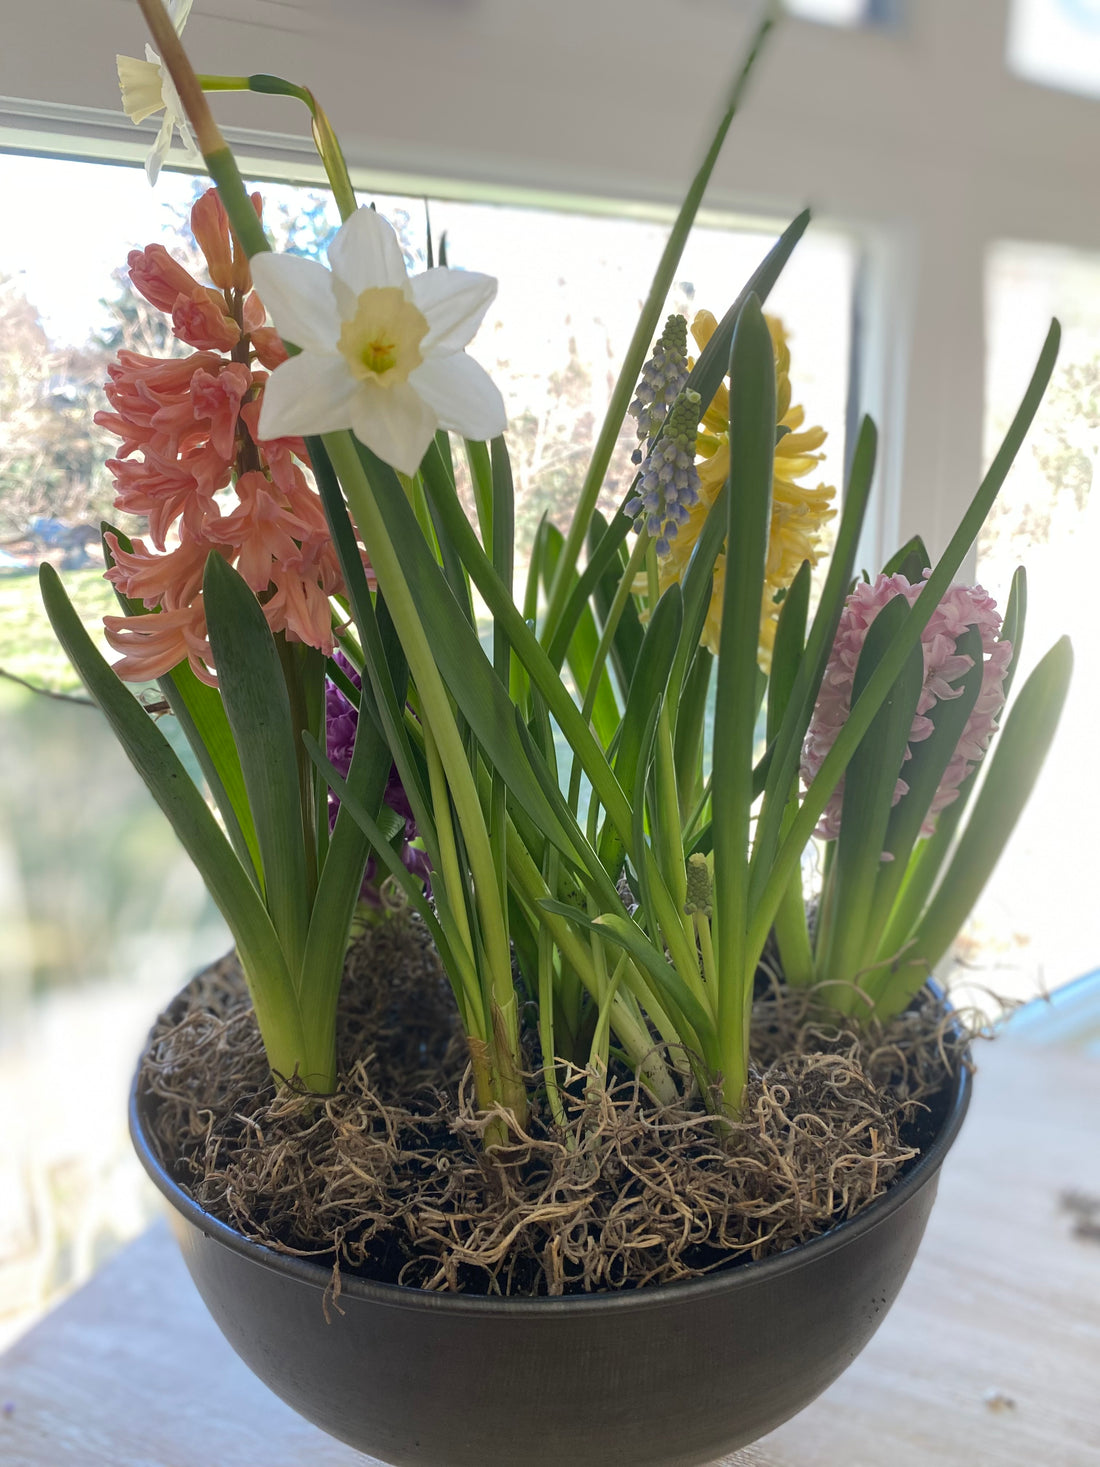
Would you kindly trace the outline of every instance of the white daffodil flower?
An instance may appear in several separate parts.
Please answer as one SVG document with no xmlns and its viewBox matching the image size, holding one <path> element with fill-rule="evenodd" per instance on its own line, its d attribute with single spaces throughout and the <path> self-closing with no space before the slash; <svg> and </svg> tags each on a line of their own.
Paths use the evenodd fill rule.
<svg viewBox="0 0 1100 1467">
<path fill-rule="evenodd" d="M 440 267 L 409 278 L 394 228 L 374 211 L 364 207 L 344 223 L 328 249 L 331 269 L 297 255 L 257 254 L 251 260 L 254 282 L 282 337 L 301 351 L 276 368 L 265 386 L 258 430 L 262 439 L 319 434 L 348 428 L 380 458 L 407 475 L 415 474 L 437 428 L 449 429 L 475 440 L 488 440 L 505 430 L 504 400 L 485 370 L 464 353 L 497 291 L 494 278 Z"/>
<path fill-rule="evenodd" d="M 201 162 L 201 155 L 192 137 L 177 91 L 159 56 L 147 44 L 145 61 L 117 54 L 116 61 L 124 112 L 136 124 L 162 110 L 166 114 L 145 165 L 150 184 L 155 185 L 161 167 L 170 149 L 173 132 L 177 132 L 190 161 Z M 168 14 L 178 35 L 182 32 L 192 6 L 192 0 L 171 0 Z"/>
</svg>

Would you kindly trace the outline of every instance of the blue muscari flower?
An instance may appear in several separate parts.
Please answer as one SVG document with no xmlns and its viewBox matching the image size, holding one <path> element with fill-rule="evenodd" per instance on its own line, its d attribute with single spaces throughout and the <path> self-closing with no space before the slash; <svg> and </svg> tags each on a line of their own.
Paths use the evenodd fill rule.
<svg viewBox="0 0 1100 1467">
<path fill-rule="evenodd" d="M 700 415 L 700 395 L 692 390 L 683 390 L 667 415 L 662 436 L 652 448 L 639 477 L 638 491 L 625 506 L 626 512 L 635 517 L 635 528 L 639 533 L 643 528 L 655 539 L 658 556 L 667 556 L 680 525 L 686 522 L 699 497 L 699 478 L 695 465 L 696 439 Z"/>
<path fill-rule="evenodd" d="M 683 389 L 688 376 L 687 355 L 687 321 L 682 315 L 672 314 L 667 319 L 664 327 L 645 366 L 629 411 L 636 418 L 639 439 L 653 438 L 665 420 L 669 410 Z"/>
</svg>

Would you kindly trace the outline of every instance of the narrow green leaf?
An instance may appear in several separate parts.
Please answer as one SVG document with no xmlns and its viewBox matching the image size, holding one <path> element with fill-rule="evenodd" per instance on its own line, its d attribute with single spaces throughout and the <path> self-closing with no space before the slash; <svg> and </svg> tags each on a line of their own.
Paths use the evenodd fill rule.
<svg viewBox="0 0 1100 1467">
<path fill-rule="evenodd" d="M 616 778 L 624 789 L 633 790 L 643 755 L 647 721 L 663 701 L 682 626 L 683 608 L 680 587 L 673 583 L 661 597 L 651 615 L 621 724 L 621 732 L 614 764 Z M 621 862 L 623 846 L 610 819 L 604 823 L 597 849 L 605 868 L 614 876 Z"/>
<path fill-rule="evenodd" d="M 911 746 L 911 756 L 901 773 L 909 789 L 891 812 L 883 847 L 894 859 L 883 864 L 878 875 L 874 903 L 877 928 L 871 928 L 877 942 L 885 928 L 904 878 L 923 823 L 980 694 L 984 672 L 984 657 L 981 637 L 977 627 L 972 626 L 956 640 L 956 653 L 971 658 L 971 666 L 956 688 L 957 696 L 941 699 L 928 715 L 933 725 L 933 733 Z"/>
<path fill-rule="evenodd" d="M 439 851 L 426 780 L 411 747 L 404 725 L 404 707 L 408 676 L 407 663 L 381 596 L 376 606 L 367 583 L 362 560 L 338 480 L 320 437 L 309 437 L 306 442 L 358 632 L 364 646 L 364 687 L 370 685 L 376 710 L 418 828 L 434 866 L 438 867 Z"/>
<path fill-rule="evenodd" d="M 262 865 L 237 751 L 218 691 L 198 679 L 185 659 L 173 671 L 156 681 L 196 757 L 235 851 L 262 891 Z M 101 542 L 105 563 L 109 569 L 115 561 L 105 535 L 112 533 L 123 550 L 132 553 L 133 545 L 128 536 L 105 521 L 101 525 Z M 139 600 L 126 597 L 116 590 L 116 596 L 126 615 L 154 614 Z"/>
<path fill-rule="evenodd" d="M 611 660 L 624 699 L 629 686 L 645 634 L 632 597 L 626 602 L 614 633 L 611 651 Z M 610 564 L 601 574 L 593 591 L 593 600 L 601 628 L 605 626 L 618 589 L 619 581 L 629 559 L 619 542 Z M 608 522 L 598 510 L 593 512 L 588 531 L 588 554 L 590 563 L 608 531 Z"/>
<path fill-rule="evenodd" d="M 797 786 L 802 747 L 851 582 L 860 535 L 873 480 L 878 436 L 872 421 L 864 417 L 851 464 L 838 533 L 822 593 L 779 730 L 762 763 L 765 783 L 754 843 L 752 861 L 751 900 L 755 908 L 770 874 L 788 806 Z"/>
<path fill-rule="evenodd" d="M 915 535 L 892 556 L 883 567 L 882 573 L 889 576 L 897 574 L 904 575 L 911 585 L 919 583 L 925 570 L 931 568 L 932 560 L 920 535 Z"/>
<path fill-rule="evenodd" d="M 850 760 L 846 772 L 840 832 L 837 838 L 832 879 L 834 884 L 832 917 L 825 946 L 818 956 L 818 977 L 836 985 L 852 984 L 872 960 L 875 943 L 870 934 L 874 897 L 895 793 L 923 684 L 923 652 L 919 645 L 911 649 L 903 667 Z M 897 595 L 881 610 L 868 630 L 857 666 L 852 694 L 854 704 L 876 671 L 910 611 L 905 596 Z M 855 990 L 842 987 L 827 997 L 831 1005 L 850 1013 L 859 1001 Z"/>
<path fill-rule="evenodd" d="M 566 655 L 566 659 L 582 698 L 588 693 L 600 638 L 592 610 L 586 607 L 578 621 Z M 595 700 L 592 706 L 592 722 L 598 738 L 605 748 L 609 746 L 621 721 L 621 716 L 608 673 L 605 666 L 600 672 Z M 554 526 L 547 524 L 542 571 L 547 591 L 551 583 L 563 544 L 561 532 Z"/>
<path fill-rule="evenodd" d="M 771 671 L 768 682 L 768 704 L 766 738 L 769 745 L 773 744 L 777 737 L 794 689 L 803 654 L 811 578 L 809 561 L 803 562 L 788 590 L 781 607 L 773 649 Z"/>
<path fill-rule="evenodd" d="M 208 635 L 220 678 L 221 696 L 238 751 L 263 863 L 266 903 L 293 974 L 300 974 L 308 927 L 306 868 L 296 750 L 297 730 L 293 728 L 290 704 L 279 653 L 262 609 L 244 579 L 216 552 L 207 557 L 203 586 Z"/>
<path fill-rule="evenodd" d="M 40 586 L 46 610 L 56 635 L 91 695 L 104 714 L 130 760 L 168 820 L 230 928 L 250 982 L 258 1020 L 274 1064 L 289 1065 L 279 1072 L 292 1075 L 297 1059 L 276 1058 L 292 1049 L 299 1030 L 293 987 L 275 929 L 261 899 L 217 822 L 174 751 L 149 717 L 96 648 L 69 601 L 59 576 L 49 564 L 40 566 Z"/>
<path fill-rule="evenodd" d="M 744 984 L 752 984 L 745 957 L 749 914 L 749 836 L 752 795 L 752 761 L 757 701 L 759 631 L 772 496 L 776 411 L 776 382 L 773 344 L 758 299 L 751 295 L 742 310 L 732 340 L 730 360 L 730 456 L 726 564 L 721 622 L 721 651 L 718 661 L 712 767 L 715 926 L 721 980 L 717 997 L 719 1047 L 726 1104 L 736 1110 L 747 1073 L 747 1008 Z"/>
<path fill-rule="evenodd" d="M 754 66 L 777 17 L 776 7 L 770 5 L 761 19 L 734 81 L 724 110 L 698 170 L 687 191 L 667 241 L 629 345 L 592 456 L 560 562 L 560 577 L 551 595 L 546 619 L 552 631 L 560 620 L 573 573 L 586 537 L 589 520 L 598 498 L 617 439 L 675 275 L 675 271 L 717 160 Z M 566 645 L 572 636 L 571 626 L 565 637 Z M 704 407 L 711 400 L 703 397 Z"/>
<path fill-rule="evenodd" d="M 1038 777 L 1064 707 L 1073 668 L 1073 655 L 1069 637 L 1063 637 L 1047 652 L 1021 688 L 998 735 L 972 813 L 947 872 L 914 937 L 914 955 L 930 969 L 937 964 L 961 928 L 997 862 Z"/>
<path fill-rule="evenodd" d="M 593 920 L 575 907 L 558 901 L 544 900 L 538 904 L 542 909 L 563 918 L 572 924 L 607 938 L 635 958 L 653 979 L 663 1000 L 672 1011 L 679 1014 L 691 1027 L 699 1043 L 705 1062 L 713 1069 L 715 1064 L 715 1033 L 712 1019 L 672 966 L 655 948 L 635 922 L 624 916 L 605 913 Z"/>
</svg>

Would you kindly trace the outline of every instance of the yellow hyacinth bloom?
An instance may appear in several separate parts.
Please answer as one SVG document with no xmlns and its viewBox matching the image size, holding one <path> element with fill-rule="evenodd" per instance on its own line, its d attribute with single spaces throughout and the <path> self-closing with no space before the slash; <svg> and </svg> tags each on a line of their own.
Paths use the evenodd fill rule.
<svg viewBox="0 0 1100 1467">
<path fill-rule="evenodd" d="M 778 318 L 766 316 L 775 354 L 778 426 L 787 430 L 776 444 L 772 510 L 760 630 L 759 658 L 762 668 L 769 670 L 780 609 L 774 598 L 788 587 L 805 559 L 815 566 L 821 554 L 820 530 L 837 512 L 832 506 L 835 488 L 821 484 L 813 488 L 799 482 L 812 472 L 824 457 L 819 451 L 827 436 L 823 427 L 803 428 L 804 410 L 791 402 L 790 353 L 784 329 Z M 660 590 L 682 578 L 708 513 L 729 474 L 728 412 L 730 392 L 723 382 L 703 418 L 697 441 L 700 499 L 669 545 L 669 553 L 658 560 Z M 715 564 L 713 593 L 702 638 L 703 645 L 716 654 L 719 649 L 721 610 L 724 591 L 725 555 L 723 551 Z M 697 313 L 690 331 L 701 350 L 707 344 L 718 323 L 708 310 Z"/>
</svg>

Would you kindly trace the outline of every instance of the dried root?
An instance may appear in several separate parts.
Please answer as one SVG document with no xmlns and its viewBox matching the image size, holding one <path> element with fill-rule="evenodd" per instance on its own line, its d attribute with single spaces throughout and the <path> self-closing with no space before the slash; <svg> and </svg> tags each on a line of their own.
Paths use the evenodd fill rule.
<svg viewBox="0 0 1100 1467">
<path fill-rule="evenodd" d="M 821 1018 L 810 994 L 767 983 L 754 1005 L 753 1070 L 741 1120 L 723 1134 L 695 1102 L 658 1107 L 630 1076 L 614 1073 L 602 1087 L 575 1069 L 565 1073 L 566 1128 L 556 1127 L 537 1105 L 510 1145 L 486 1155 L 481 1142 L 487 1119 L 476 1111 L 449 992 L 423 927 L 410 916 L 367 933 L 350 958 L 340 1019 L 341 1082 L 335 1096 L 320 1098 L 273 1087 L 238 967 L 229 958 L 196 979 L 155 1028 L 142 1072 L 153 1145 L 170 1172 L 204 1208 L 270 1248 L 332 1262 L 335 1279 L 351 1273 L 428 1289 L 511 1295 L 570 1294 L 686 1279 L 801 1243 L 869 1205 L 919 1152 L 928 1118 L 964 1057 L 959 1027 L 928 999 L 889 1025 L 866 1033 Z"/>
</svg>

